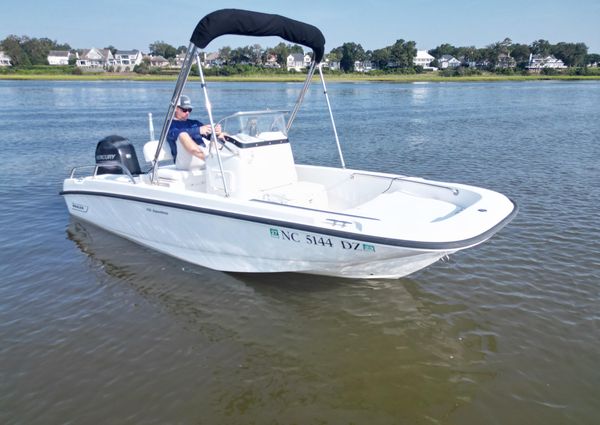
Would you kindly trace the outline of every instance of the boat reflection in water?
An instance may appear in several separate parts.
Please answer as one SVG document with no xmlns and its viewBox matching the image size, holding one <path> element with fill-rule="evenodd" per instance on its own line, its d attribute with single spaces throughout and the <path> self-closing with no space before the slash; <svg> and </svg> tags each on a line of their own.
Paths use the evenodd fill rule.
<svg viewBox="0 0 600 425">
<path fill-rule="evenodd" d="M 246 409 L 257 411 L 279 390 L 282 403 L 293 403 L 306 396 L 318 411 L 329 404 L 322 404 L 324 399 L 354 406 L 357 401 L 393 415 L 413 411 L 408 404 L 418 401 L 434 400 L 431 413 L 439 416 L 441 410 L 452 411 L 456 406 L 469 401 L 477 385 L 494 378 L 495 373 L 484 361 L 487 355 L 495 350 L 495 336 L 473 321 L 466 307 L 424 291 L 415 280 L 359 280 L 288 273 L 278 274 L 233 274 L 218 272 L 169 258 L 127 241 L 90 224 L 73 219 L 68 227 L 68 237 L 90 258 L 90 270 L 103 276 L 98 282 L 106 282 L 106 274 L 112 279 L 111 286 L 132 288 L 133 292 L 123 302 L 127 304 L 148 304 L 161 315 L 153 321 L 144 321 L 135 332 L 164 333 L 174 353 L 189 350 L 193 345 L 194 354 L 179 360 L 177 371 L 202 382 L 203 403 L 216 409 L 212 418 L 216 420 L 230 414 L 242 416 L 242 411 L 228 411 L 226 407 L 246 401 Z M 393 400 L 383 396 L 376 388 L 393 388 Z M 155 364 L 153 368 L 172 368 L 171 359 L 164 359 L 165 365 Z M 166 319 L 170 322 L 164 332 L 159 328 Z M 320 400 L 310 398 L 316 391 Z"/>
</svg>

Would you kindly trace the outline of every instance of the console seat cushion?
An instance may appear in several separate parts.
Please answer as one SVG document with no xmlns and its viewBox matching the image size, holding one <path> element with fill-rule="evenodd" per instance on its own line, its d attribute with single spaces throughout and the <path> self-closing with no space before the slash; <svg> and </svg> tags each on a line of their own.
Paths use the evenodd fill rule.
<svg viewBox="0 0 600 425">
<path fill-rule="evenodd" d="M 159 141 L 153 140 L 146 143 L 143 148 L 143 152 L 146 162 L 152 162 L 155 156 Z M 169 145 L 165 142 L 161 148 L 161 150 L 159 153 L 158 161 L 173 160 L 173 157 L 170 151 Z"/>
</svg>

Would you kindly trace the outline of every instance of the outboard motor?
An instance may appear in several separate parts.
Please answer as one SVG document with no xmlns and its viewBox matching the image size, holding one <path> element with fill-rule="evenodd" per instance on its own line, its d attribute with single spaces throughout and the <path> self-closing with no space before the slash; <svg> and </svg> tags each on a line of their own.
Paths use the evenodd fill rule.
<svg viewBox="0 0 600 425">
<path fill-rule="evenodd" d="M 99 141 L 96 148 L 95 157 L 98 168 L 97 174 L 124 174 L 123 169 L 115 164 L 120 164 L 129 170 L 132 175 L 137 175 L 142 174 L 139 163 L 134 147 L 127 139 L 117 135 L 110 135 Z"/>
</svg>

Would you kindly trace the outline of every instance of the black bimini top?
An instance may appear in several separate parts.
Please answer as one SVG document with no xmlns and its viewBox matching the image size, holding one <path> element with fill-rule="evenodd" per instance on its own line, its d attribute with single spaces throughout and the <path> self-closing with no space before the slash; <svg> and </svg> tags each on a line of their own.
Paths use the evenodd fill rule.
<svg viewBox="0 0 600 425">
<path fill-rule="evenodd" d="M 314 60 L 317 64 L 322 60 L 324 53 L 325 38 L 319 29 L 312 25 L 274 14 L 269 14 L 237 9 L 221 9 L 206 15 L 197 25 L 190 40 L 195 45 L 203 49 L 214 39 L 220 36 L 230 34 L 235 35 L 258 36 L 278 36 L 290 42 L 303 45 L 312 49 L 314 53 Z"/>
</svg>

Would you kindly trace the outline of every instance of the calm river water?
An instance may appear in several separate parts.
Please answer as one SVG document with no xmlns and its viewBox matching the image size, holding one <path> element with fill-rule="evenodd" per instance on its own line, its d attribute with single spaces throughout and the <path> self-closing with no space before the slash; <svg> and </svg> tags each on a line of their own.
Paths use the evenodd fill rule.
<svg viewBox="0 0 600 425">
<path fill-rule="evenodd" d="M 129 137 L 139 152 L 147 137 L 147 112 L 153 112 L 158 130 L 175 83 L 101 82 L 0 82 L 0 230 L 0 424 L 586 424 L 599 423 L 600 408 L 600 82 L 443 83 L 439 84 L 332 83 L 328 86 L 348 166 L 479 185 L 505 193 L 520 204 L 519 216 L 490 241 L 400 280 L 351 280 L 294 274 L 260 275 L 226 274 L 191 265 L 151 251 L 83 223 L 72 221 L 58 192 L 72 166 L 92 164 L 96 142 L 109 133 Z M 314 85 L 290 135 L 298 163 L 339 164 L 321 89 Z M 242 109 L 288 108 L 300 89 L 300 84 L 209 84 L 217 119 Z M 203 120 L 198 83 L 187 84 L 197 106 L 192 115 Z"/>
</svg>

